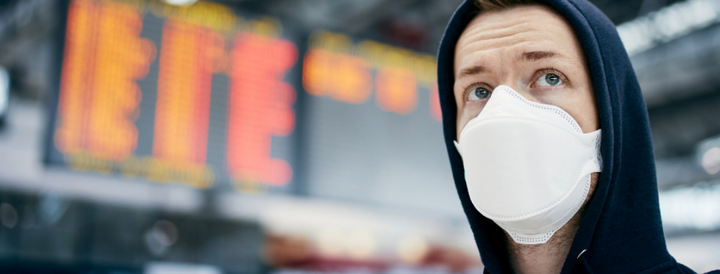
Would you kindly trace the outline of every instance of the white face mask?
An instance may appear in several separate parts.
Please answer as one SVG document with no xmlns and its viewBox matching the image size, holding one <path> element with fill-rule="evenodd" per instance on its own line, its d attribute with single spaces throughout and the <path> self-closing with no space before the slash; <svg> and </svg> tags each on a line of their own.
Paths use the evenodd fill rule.
<svg viewBox="0 0 720 274">
<path fill-rule="evenodd" d="M 479 115 L 468 122 L 461 132 L 456 147 L 462 156 L 470 199 L 477 210 L 486 217 L 492 220 L 507 232 L 515 242 L 523 244 L 545 244 L 553 234 L 573 217 L 587 197 L 591 182 L 591 173 L 601 171 L 600 130 L 584 134 L 578 124 L 567 112 L 556 106 L 537 103 L 528 100 L 508 86 L 498 86 Z"/>
</svg>

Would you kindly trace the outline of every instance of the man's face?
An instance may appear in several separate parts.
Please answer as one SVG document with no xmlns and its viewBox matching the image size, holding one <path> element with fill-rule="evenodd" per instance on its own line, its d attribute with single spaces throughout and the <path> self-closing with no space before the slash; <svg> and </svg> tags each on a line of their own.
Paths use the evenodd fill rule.
<svg viewBox="0 0 720 274">
<path fill-rule="evenodd" d="M 455 76 L 454 93 L 458 111 L 457 116 L 457 137 L 468 122 L 480 113 L 488 100 L 494 88 L 500 85 L 507 85 L 531 101 L 558 106 L 570 114 L 578 123 L 585 134 L 597 130 L 599 126 L 597 111 L 591 82 L 583 51 L 571 27 L 564 18 L 549 8 L 541 5 L 515 7 L 505 10 L 483 12 L 471 21 L 462 34 L 456 46 L 454 72 Z"/>
</svg>

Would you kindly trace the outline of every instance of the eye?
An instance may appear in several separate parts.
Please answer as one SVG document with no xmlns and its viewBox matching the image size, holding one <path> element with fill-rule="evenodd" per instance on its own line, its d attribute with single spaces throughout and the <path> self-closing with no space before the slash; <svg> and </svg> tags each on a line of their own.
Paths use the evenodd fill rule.
<svg viewBox="0 0 720 274">
<path fill-rule="evenodd" d="M 483 87 L 476 87 L 470 91 L 468 95 L 468 101 L 479 100 L 489 97 L 491 92 L 487 89 Z"/>
<path fill-rule="evenodd" d="M 553 73 L 548 73 L 539 77 L 536 82 L 538 86 L 546 87 L 557 86 L 564 83 L 561 78 L 557 74 Z"/>
</svg>

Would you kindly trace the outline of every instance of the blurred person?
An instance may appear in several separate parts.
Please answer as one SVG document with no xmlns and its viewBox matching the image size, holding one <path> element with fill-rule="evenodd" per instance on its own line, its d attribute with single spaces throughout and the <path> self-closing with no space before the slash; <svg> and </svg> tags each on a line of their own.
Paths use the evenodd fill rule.
<svg viewBox="0 0 720 274">
<path fill-rule="evenodd" d="M 690 269 L 675 261 L 667 250 L 660 218 L 654 160 L 646 107 L 627 53 L 612 22 L 589 2 L 581 0 L 466 0 L 458 9 L 447 26 L 438 55 L 438 80 L 445 140 L 460 200 L 470 223 L 487 273 L 694 273 Z"/>
<path fill-rule="evenodd" d="M 266 263 L 273 267 L 279 268 L 286 267 L 294 267 L 308 265 L 313 259 L 313 251 L 309 241 L 301 237 L 289 235 L 285 235 L 269 234 L 265 240 L 265 245 L 263 249 L 263 258 Z"/>
</svg>

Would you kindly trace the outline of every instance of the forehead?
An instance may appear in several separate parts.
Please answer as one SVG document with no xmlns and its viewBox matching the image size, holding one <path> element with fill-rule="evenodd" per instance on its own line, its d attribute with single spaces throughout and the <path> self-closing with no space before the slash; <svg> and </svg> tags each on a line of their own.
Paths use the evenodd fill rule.
<svg viewBox="0 0 720 274">
<path fill-rule="evenodd" d="M 566 58 L 582 58 L 581 48 L 572 28 L 566 19 L 550 8 L 543 5 L 525 5 L 497 11 L 482 12 L 473 19 L 464 30 L 456 45 L 455 60 L 455 72 L 460 67 L 466 66 L 476 62 L 479 57 L 495 57 L 499 54 L 519 58 L 522 52 L 533 51 L 554 51 Z"/>
</svg>

